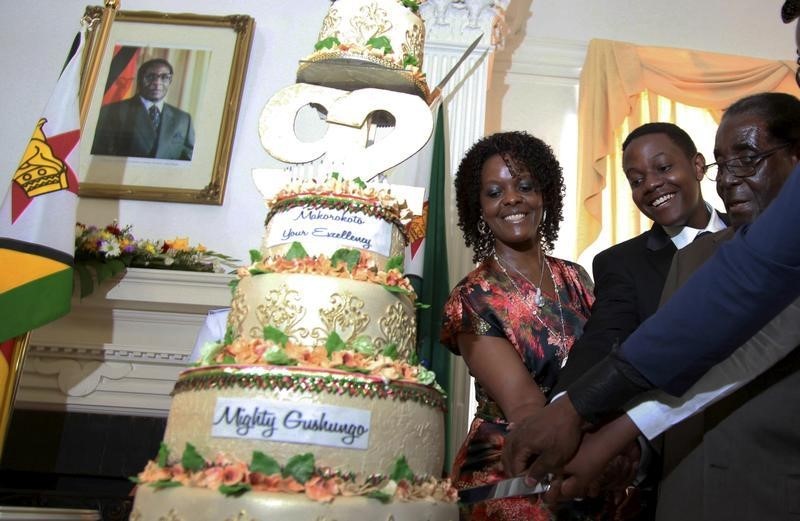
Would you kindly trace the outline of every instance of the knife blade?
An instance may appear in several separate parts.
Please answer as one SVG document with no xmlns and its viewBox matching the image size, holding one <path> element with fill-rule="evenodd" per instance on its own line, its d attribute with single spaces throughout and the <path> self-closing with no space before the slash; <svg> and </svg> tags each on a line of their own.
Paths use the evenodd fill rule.
<svg viewBox="0 0 800 521">
<path fill-rule="evenodd" d="M 543 493 L 548 490 L 550 485 L 549 481 L 542 481 L 533 486 L 526 485 L 524 476 L 507 479 L 496 483 L 464 489 L 459 491 L 459 502 L 466 504 L 470 504 L 488 500 L 511 497 L 534 495 Z"/>
</svg>

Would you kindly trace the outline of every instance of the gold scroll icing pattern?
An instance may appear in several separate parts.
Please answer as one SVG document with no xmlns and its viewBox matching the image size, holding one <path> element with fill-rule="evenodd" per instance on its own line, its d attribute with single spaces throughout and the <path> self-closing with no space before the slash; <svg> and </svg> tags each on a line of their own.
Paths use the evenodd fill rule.
<svg viewBox="0 0 800 521">
<path fill-rule="evenodd" d="M 319 309 L 319 317 L 325 328 L 315 328 L 312 332 L 312 337 L 319 341 L 324 342 L 332 331 L 336 331 L 345 343 L 353 342 L 359 335 L 365 331 L 370 321 L 370 316 L 364 312 L 365 303 L 362 299 L 347 293 L 343 294 L 335 293 L 330 296 L 331 306 Z M 350 334 L 345 333 L 349 330 Z"/>
<path fill-rule="evenodd" d="M 250 337 L 260 339 L 263 335 L 263 327 L 272 326 L 282 331 L 295 343 L 299 343 L 309 335 L 308 329 L 299 326 L 306 314 L 306 309 L 302 304 L 302 296 L 299 291 L 289 289 L 286 284 L 282 284 L 279 288 L 270 290 L 265 293 L 261 304 L 256 307 L 256 315 L 260 325 L 251 328 Z"/>
<path fill-rule="evenodd" d="M 382 350 L 391 343 L 395 343 L 399 354 L 403 360 L 408 360 L 411 356 L 415 347 L 415 340 L 414 323 L 400 303 L 393 303 L 379 320 L 379 325 L 384 337 L 380 339 L 375 339 L 374 343 L 379 350 Z"/>
<path fill-rule="evenodd" d="M 354 16 L 350 21 L 351 26 L 358 36 L 358 42 L 366 43 L 370 38 L 381 36 L 389 32 L 393 26 L 387 12 L 379 6 L 374 2 L 369 5 L 362 7 L 358 16 Z"/>
<path fill-rule="evenodd" d="M 335 35 L 335 29 L 340 23 L 341 18 L 337 8 L 331 8 L 323 21 L 318 40 L 322 40 Z"/>
<path fill-rule="evenodd" d="M 244 291 L 238 286 L 231 301 L 231 308 L 227 324 L 234 332 L 241 333 L 240 329 L 246 318 L 249 311 L 249 307 L 246 302 L 246 296 Z"/>
<path fill-rule="evenodd" d="M 422 63 L 423 59 L 425 32 L 424 34 L 424 27 L 419 25 L 414 25 L 410 30 L 406 31 L 406 41 L 402 43 L 402 53 L 414 56 L 418 59 L 420 64 Z"/>
</svg>

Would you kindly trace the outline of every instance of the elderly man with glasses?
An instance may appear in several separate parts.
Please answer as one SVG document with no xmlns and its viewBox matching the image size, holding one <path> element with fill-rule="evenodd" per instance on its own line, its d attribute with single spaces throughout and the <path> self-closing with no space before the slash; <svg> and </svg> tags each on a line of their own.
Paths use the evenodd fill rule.
<svg viewBox="0 0 800 521">
<path fill-rule="evenodd" d="M 191 115 L 164 101 L 172 83 L 174 73 L 172 65 L 165 59 L 158 58 L 147 61 L 140 66 L 137 73 L 137 93 L 133 97 L 103 106 L 100 111 L 91 153 L 97 155 L 104 155 L 166 159 L 188 161 L 192 159 L 194 144 L 194 133 Z"/>
<path fill-rule="evenodd" d="M 524 472 L 533 481 L 549 478 L 553 484 L 545 497 L 550 500 L 584 494 L 590 481 L 604 469 L 608 456 L 623 448 L 638 428 L 651 438 L 720 397 L 741 387 L 746 382 L 741 377 L 742 368 L 747 371 L 747 379 L 752 379 L 800 343 L 800 245 L 796 224 L 800 218 L 800 168 L 795 167 L 775 199 L 751 225 L 741 225 L 732 239 L 721 245 L 711 259 L 698 269 L 664 306 L 609 356 L 567 389 L 567 393 L 534 415 L 515 425 L 504 450 L 504 462 L 510 475 Z M 763 510 L 741 508 L 729 519 L 794 519 L 800 512 L 800 489 L 794 490 L 800 480 L 800 442 L 785 455 L 795 481 L 775 483 L 761 479 L 749 480 L 748 473 L 719 474 L 715 477 L 738 485 L 725 488 L 730 494 L 726 498 L 734 507 L 741 491 L 776 486 L 775 504 L 763 505 Z M 722 173 L 747 174 L 763 164 L 770 149 L 723 158 Z M 635 425 L 626 414 L 609 423 L 619 412 L 636 404 L 656 410 L 652 424 Z M 790 0 L 784 3 L 783 18 L 786 24 L 800 17 L 800 0 Z M 794 429 L 794 437 L 800 436 L 800 424 L 795 420 L 780 428 Z M 708 384 L 715 379 L 730 380 L 724 388 Z M 650 401 L 656 388 L 670 394 Z M 772 427 L 768 418 L 762 423 L 765 435 Z M 730 449 L 745 451 L 752 447 L 739 446 Z M 800 47 L 800 26 L 796 36 Z M 669 409 L 681 411 L 670 416 Z M 712 166 L 712 175 L 719 171 Z"/>
</svg>

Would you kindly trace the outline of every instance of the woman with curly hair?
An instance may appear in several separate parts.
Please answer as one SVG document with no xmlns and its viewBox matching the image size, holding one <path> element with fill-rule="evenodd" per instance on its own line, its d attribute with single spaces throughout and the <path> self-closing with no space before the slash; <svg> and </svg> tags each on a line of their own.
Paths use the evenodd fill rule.
<svg viewBox="0 0 800 521">
<path fill-rule="evenodd" d="M 451 475 L 457 488 L 467 488 L 498 481 L 508 477 L 503 471 L 500 459 L 509 424 L 519 421 L 545 405 L 547 392 L 554 386 L 559 370 L 589 315 L 593 300 L 591 278 L 579 264 L 548 256 L 557 237 L 562 215 L 564 189 L 562 171 L 550 147 L 538 138 L 524 132 L 503 132 L 483 138 L 469 150 L 459 166 L 455 181 L 459 226 L 478 266 L 453 289 L 444 310 L 442 343 L 464 359 L 476 381 L 477 412 L 465 441 L 458 452 Z M 509 498 L 464 506 L 462 520 L 550 520 L 553 515 L 542 503 L 524 498 Z"/>
</svg>

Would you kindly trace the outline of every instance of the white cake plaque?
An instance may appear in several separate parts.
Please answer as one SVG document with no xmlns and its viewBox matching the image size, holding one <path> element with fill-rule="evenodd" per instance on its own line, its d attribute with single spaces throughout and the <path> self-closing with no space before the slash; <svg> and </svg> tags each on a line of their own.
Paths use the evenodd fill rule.
<svg viewBox="0 0 800 521">
<path fill-rule="evenodd" d="M 365 450 L 369 445 L 369 436 L 371 412 L 366 410 L 334 406 L 270 401 L 258 399 L 236 398 L 217 398 L 211 432 L 213 437 L 240 438 L 318 445 Z"/>
<path fill-rule="evenodd" d="M 269 222 L 265 236 L 265 244 L 268 248 L 277 245 L 297 241 L 302 243 L 309 254 L 314 255 L 322 251 L 330 251 L 343 247 L 363 249 L 388 257 L 390 253 L 392 224 L 380 218 L 338 209 L 293 207 L 275 214 Z"/>
</svg>

